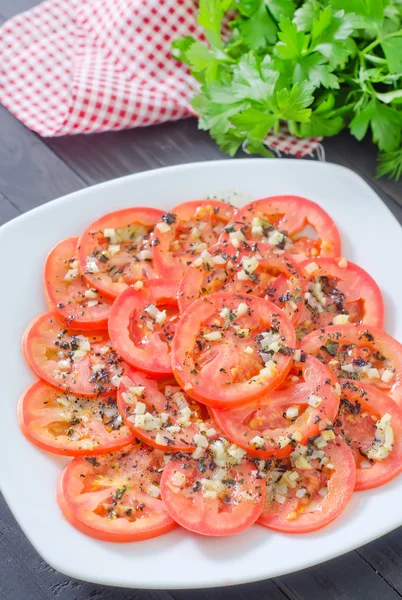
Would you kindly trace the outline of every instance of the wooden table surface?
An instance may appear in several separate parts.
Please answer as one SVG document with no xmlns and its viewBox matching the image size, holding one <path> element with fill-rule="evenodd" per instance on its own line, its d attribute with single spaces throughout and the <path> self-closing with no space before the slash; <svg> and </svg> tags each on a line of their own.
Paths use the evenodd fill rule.
<svg viewBox="0 0 402 600">
<path fill-rule="evenodd" d="M 229 588 L 192 591 L 139 591 L 105 587 L 73 580 L 55 571 L 45 563 L 32 547 L 16 523 L 4 501 L 0 495 L 0 600 L 160 600 L 298 600 L 395 600 L 402 597 L 402 528 L 394 531 L 380 539 L 355 551 L 321 565 L 283 577 L 253 584 Z M 197 161 L 225 158 L 205 133 L 198 131 L 194 119 L 152 127 L 114 133 L 46 139 L 42 139 L 22 126 L 4 107 L 0 107 L 0 224 L 53 199 L 93 184 L 124 175 L 164 166 Z M 375 180 L 375 148 L 369 144 L 358 143 L 345 133 L 325 142 L 326 161 L 348 166 L 367 180 L 402 224 L 402 182 L 396 184 L 385 179 Z M 0 0 L 0 22 L 35 4 L 35 0 Z M 29 492 L 22 487 L 21 491 L 29 497 Z"/>
</svg>

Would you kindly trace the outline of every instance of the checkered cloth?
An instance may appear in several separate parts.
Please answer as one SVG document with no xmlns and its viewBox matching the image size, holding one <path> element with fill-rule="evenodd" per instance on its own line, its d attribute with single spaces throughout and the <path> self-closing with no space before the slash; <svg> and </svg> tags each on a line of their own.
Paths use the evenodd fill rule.
<svg viewBox="0 0 402 600">
<path fill-rule="evenodd" d="M 185 66 L 176 61 L 170 52 L 173 39 L 188 35 L 204 40 L 202 32 L 196 21 L 197 6 L 195 0 L 46 0 L 34 8 L 11 19 L 0 28 L 0 101 L 25 125 L 43 136 L 57 136 L 76 133 L 88 133 L 129 128 L 184 118 L 192 115 L 190 101 L 196 89 L 196 83 Z M 300 140 L 284 132 L 277 136 L 270 136 L 266 143 L 276 150 L 298 156 L 312 155 L 321 139 Z"/>
</svg>

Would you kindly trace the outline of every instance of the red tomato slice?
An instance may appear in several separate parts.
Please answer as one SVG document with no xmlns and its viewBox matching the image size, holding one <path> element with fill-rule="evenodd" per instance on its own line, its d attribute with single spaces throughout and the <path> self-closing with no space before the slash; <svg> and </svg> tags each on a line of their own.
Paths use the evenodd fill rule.
<svg viewBox="0 0 402 600">
<path fill-rule="evenodd" d="M 179 524 L 189 530 L 202 535 L 217 536 L 225 536 L 239 533 L 253 524 L 260 516 L 265 497 L 265 485 L 254 476 L 255 467 L 252 462 L 242 459 L 237 460 L 228 455 L 221 440 L 217 440 L 214 444 L 217 449 L 216 453 L 210 450 L 200 459 L 195 459 L 188 455 L 172 458 L 166 467 L 161 480 L 161 494 L 167 510 L 172 518 Z"/>
<path fill-rule="evenodd" d="M 402 402 L 402 345 L 396 340 L 382 330 L 365 325 L 356 325 L 345 325 L 331 326 L 313 332 L 304 338 L 302 345 L 303 350 L 314 355 L 331 368 L 339 378 L 357 380 L 373 385 L 391 396 L 398 404 Z"/>
<path fill-rule="evenodd" d="M 300 263 L 307 279 L 305 302 L 298 322 L 297 331 L 298 337 L 301 338 L 312 331 L 319 328 L 334 324 L 334 317 L 341 315 L 346 315 L 350 323 L 362 323 L 382 328 L 384 321 L 384 306 L 381 291 L 369 274 L 358 266 L 343 259 L 318 258 Z"/>
<path fill-rule="evenodd" d="M 273 196 L 251 202 L 238 211 L 235 217 L 235 223 L 228 226 L 222 238 L 237 239 L 239 243 L 243 240 L 262 241 L 286 250 L 293 255 L 294 260 L 304 260 L 309 257 L 335 257 L 341 255 L 341 244 L 339 232 L 334 222 L 324 210 L 314 202 L 297 196 L 286 195 L 284 196 Z M 313 229 L 313 233 L 308 233 L 308 229 Z"/>
<path fill-rule="evenodd" d="M 65 517 L 73 526 L 86 535 L 102 540 L 116 542 L 133 542 L 152 538 L 171 531 L 176 525 L 167 512 L 163 503 L 159 498 L 160 492 L 159 484 L 163 465 L 163 455 L 150 448 L 137 444 L 117 453 L 102 456 L 73 459 L 62 472 L 57 485 L 57 499 Z"/>
<path fill-rule="evenodd" d="M 377 487 L 391 480 L 402 471 L 402 410 L 393 400 L 373 386 L 346 380 L 342 385 L 341 401 L 339 414 L 335 422 L 335 431 L 351 448 L 356 464 L 356 490 L 362 490 Z"/>
<path fill-rule="evenodd" d="M 126 362 L 134 367 L 157 376 L 168 375 L 172 373 L 171 359 L 170 355 L 172 342 L 179 317 L 179 313 L 177 305 L 177 285 L 174 281 L 160 280 L 152 280 L 145 282 L 140 290 L 136 290 L 131 287 L 127 288 L 115 301 L 109 318 L 109 335 L 117 351 Z"/>
<path fill-rule="evenodd" d="M 136 437 L 155 448 L 165 451 L 193 452 L 196 448 L 193 438 L 207 431 L 213 437 L 216 433 L 212 426 L 204 423 L 206 415 L 206 409 L 187 396 L 181 389 L 173 378 L 157 381 L 153 380 L 147 375 L 133 369 L 129 369 L 122 378 L 119 387 L 117 401 L 120 412 L 126 424 Z"/>
<path fill-rule="evenodd" d="M 258 522 L 270 529 L 287 533 L 304 533 L 314 531 L 327 525 L 336 519 L 345 508 L 351 497 L 356 483 L 356 469 L 352 453 L 346 444 L 337 438 L 330 442 L 321 450 L 316 449 L 317 438 L 312 438 L 307 446 L 296 447 L 294 454 L 295 458 L 285 460 L 268 473 L 267 479 L 266 502 L 261 516 Z M 317 452 L 323 455 L 323 458 L 315 458 Z"/>
<path fill-rule="evenodd" d="M 38 380 L 26 390 L 20 399 L 18 407 L 19 424 L 22 431 L 29 441 L 41 448 L 53 453 L 70 456 L 91 455 L 104 453 L 121 448 L 134 441 L 134 436 L 123 422 L 118 410 L 114 398 L 106 398 L 102 401 L 62 393 L 58 390 Z"/>
<path fill-rule="evenodd" d="M 291 367 L 295 336 L 292 325 L 275 305 L 261 298 L 217 292 L 194 302 L 181 317 L 173 342 L 172 361 L 175 377 L 186 392 L 192 397 L 208 405 L 220 408 L 226 408 L 240 405 L 262 397 L 279 385 Z"/>
<path fill-rule="evenodd" d="M 333 387 L 335 379 L 329 369 L 312 356 L 302 353 L 299 361 L 295 361 L 290 371 L 281 386 L 262 399 L 250 405 L 226 410 L 210 409 L 213 418 L 226 437 L 253 456 L 263 458 L 288 456 L 298 442 L 305 443 L 307 439 L 319 433 L 319 424 L 335 420 L 339 405 L 339 398 L 335 395 Z"/>
<path fill-rule="evenodd" d="M 60 321 L 65 323 L 67 327 L 82 329 L 106 329 L 112 301 L 99 293 L 97 289 L 92 287 L 80 272 L 76 251 L 78 238 L 69 238 L 62 241 L 53 248 L 46 259 L 45 268 L 45 293 L 49 309 L 57 315 Z"/>
<path fill-rule="evenodd" d="M 217 242 L 224 227 L 233 217 L 235 208 L 224 202 L 206 199 L 187 202 L 175 207 L 162 217 L 162 222 L 155 227 L 153 246 L 153 260 L 157 271 L 160 277 L 179 281 L 188 265 L 194 260 L 195 256 Z"/>
<path fill-rule="evenodd" d="M 298 321 L 299 311 L 298 306 L 302 306 L 302 295 L 304 280 L 302 273 L 292 261 L 292 257 L 275 247 L 261 242 L 250 245 L 244 242 L 237 250 L 233 245 L 226 243 L 218 244 L 201 254 L 185 271 L 178 288 L 178 299 L 180 312 L 184 312 L 196 299 L 219 291 L 230 292 L 234 294 L 252 294 L 269 300 L 281 308 L 287 317 L 293 322 Z"/>
<path fill-rule="evenodd" d="M 91 224 L 84 232 L 79 240 L 78 248 L 80 267 L 82 272 L 91 285 L 109 297 L 114 298 L 128 286 L 144 279 L 150 279 L 156 276 L 153 266 L 150 237 L 156 224 L 164 212 L 151 208 L 136 207 L 121 210 L 107 214 Z"/>
<path fill-rule="evenodd" d="M 26 362 L 37 376 L 48 383 L 69 393 L 77 394 L 88 397 L 103 395 L 114 394 L 120 378 L 124 371 L 126 366 L 111 346 L 108 334 L 104 331 L 81 332 L 76 330 L 68 330 L 63 328 L 51 312 L 36 317 L 29 325 L 24 334 L 22 342 L 22 348 Z"/>
</svg>

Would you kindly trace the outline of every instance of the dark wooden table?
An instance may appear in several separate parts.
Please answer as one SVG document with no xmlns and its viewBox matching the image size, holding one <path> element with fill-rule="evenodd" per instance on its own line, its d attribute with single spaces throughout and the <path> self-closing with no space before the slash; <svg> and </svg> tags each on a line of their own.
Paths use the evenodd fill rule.
<svg viewBox="0 0 402 600">
<path fill-rule="evenodd" d="M 103 587 L 73 580 L 55 571 L 45 563 L 32 547 L 16 523 L 4 501 L 0 495 L 0 600 L 139 600 L 245 600 L 257 598 L 265 600 L 395 600 L 402 597 L 402 529 L 397 530 L 372 543 L 339 558 L 310 569 L 276 579 L 238 587 L 200 591 L 149 592 Z M 123 132 L 49 139 L 42 139 L 26 129 L 4 108 L 0 106 L 0 223 L 4 223 L 22 213 L 57 197 L 112 178 L 163 166 L 187 162 L 225 158 L 206 134 L 199 132 L 195 121 L 191 120 Z M 325 142 L 326 160 L 350 167 L 367 180 L 402 223 L 402 181 L 398 184 L 374 178 L 375 166 L 375 149 L 369 144 L 359 144 L 345 133 Z M 0 0 L 0 22 L 35 4 L 35 0 Z M 26 494 L 29 503 L 29 490 L 24 490 L 22 484 L 21 492 Z"/>
</svg>

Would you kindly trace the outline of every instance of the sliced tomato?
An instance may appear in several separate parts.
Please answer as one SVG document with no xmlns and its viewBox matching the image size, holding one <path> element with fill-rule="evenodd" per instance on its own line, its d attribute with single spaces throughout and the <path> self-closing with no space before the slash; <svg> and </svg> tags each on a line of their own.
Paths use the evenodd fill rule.
<svg viewBox="0 0 402 600">
<path fill-rule="evenodd" d="M 154 234 L 153 247 L 153 259 L 155 267 L 160 277 L 179 281 L 184 271 L 191 263 L 195 257 L 210 246 L 216 243 L 223 229 L 233 217 L 235 209 L 231 205 L 220 201 L 203 199 L 184 203 L 177 206 L 163 216 L 161 223 L 156 226 Z"/>
<path fill-rule="evenodd" d="M 258 522 L 271 529 L 287 533 L 304 533 L 317 530 L 333 522 L 346 507 L 352 495 L 356 480 L 356 469 L 353 456 L 347 445 L 338 438 L 328 442 L 321 450 L 317 450 L 317 443 L 321 436 L 309 439 L 309 445 L 296 447 L 290 458 L 274 464 L 267 476 L 266 502 L 261 516 Z"/>
<path fill-rule="evenodd" d="M 319 328 L 334 324 L 334 318 L 346 320 L 346 322 L 371 325 L 379 328 L 383 328 L 384 318 L 384 304 L 380 289 L 368 273 L 356 265 L 344 259 L 319 258 L 309 260 L 301 263 L 307 282 L 305 293 L 305 301 L 297 327 L 297 334 L 300 339 L 312 331 Z"/>
<path fill-rule="evenodd" d="M 91 224 L 80 237 L 78 245 L 78 253 L 81 271 L 92 286 L 107 296 L 114 298 L 129 285 L 134 284 L 138 281 L 154 278 L 156 274 L 153 266 L 150 237 L 163 212 L 152 208 L 136 207 L 117 211 L 107 214 Z"/>
<path fill-rule="evenodd" d="M 136 444 L 121 451 L 107 455 L 73 459 L 62 472 L 57 484 L 57 499 L 65 517 L 75 528 L 89 536 L 102 540 L 116 542 L 132 542 L 152 538 L 171 531 L 176 525 L 167 512 L 163 502 L 159 499 L 160 491 L 159 485 L 164 463 L 163 454 L 140 444 Z"/>
<path fill-rule="evenodd" d="M 38 380 L 28 388 L 21 397 L 18 406 L 19 425 L 26 438 L 37 446 L 50 452 L 63 455 L 72 456 L 101 454 L 124 447 L 133 442 L 135 438 L 123 421 L 119 413 L 114 397 L 99 400 L 64 394 Z"/>
<path fill-rule="evenodd" d="M 181 317 L 173 342 L 172 361 L 175 377 L 188 395 L 208 405 L 220 408 L 226 408 L 240 405 L 262 397 L 279 385 L 291 367 L 295 337 L 294 328 L 278 307 L 264 299 L 253 296 L 234 295 L 229 293 L 217 292 L 194 302 Z"/>
<path fill-rule="evenodd" d="M 49 309 L 57 315 L 60 321 L 64 322 L 69 328 L 88 329 L 106 329 L 112 301 L 100 293 L 97 289 L 92 287 L 80 272 L 78 257 L 76 251 L 78 238 L 68 238 L 57 244 L 51 251 L 46 259 L 44 277 L 45 283 L 44 288 Z"/>
<path fill-rule="evenodd" d="M 23 335 L 22 348 L 26 362 L 37 376 L 50 384 L 67 392 L 88 397 L 114 394 L 120 378 L 126 367 L 111 345 L 109 337 L 106 331 L 97 331 L 83 332 L 63 328 L 51 312 L 36 317 L 30 324 Z"/>
<path fill-rule="evenodd" d="M 288 456 L 297 443 L 305 443 L 307 439 L 319 433 L 321 424 L 335 419 L 339 406 L 339 399 L 334 391 L 335 379 L 329 369 L 317 359 L 300 351 L 300 360 L 294 362 L 292 368 L 280 386 L 268 395 L 253 404 L 244 407 L 222 410 L 210 408 L 212 416 L 220 429 L 228 439 L 247 451 L 249 455 L 263 458 Z"/>
<path fill-rule="evenodd" d="M 216 440 L 202 458 L 196 459 L 188 455 L 177 456 L 172 458 L 166 467 L 161 480 L 161 494 L 167 510 L 172 518 L 179 524 L 189 530 L 202 535 L 217 536 L 227 536 L 241 532 L 253 524 L 260 516 L 265 497 L 265 484 L 255 477 L 255 464 L 243 458 L 235 459 L 227 453 L 222 440 Z"/>
<path fill-rule="evenodd" d="M 351 448 L 356 464 L 356 490 L 362 490 L 377 487 L 391 480 L 402 471 L 402 410 L 393 400 L 373 386 L 351 381 L 345 381 L 342 385 L 341 401 L 339 414 L 335 422 L 335 431 Z"/>
<path fill-rule="evenodd" d="M 171 347 L 179 317 L 179 313 L 177 305 L 177 283 L 161 279 L 146 281 L 139 291 L 130 286 L 116 299 L 109 317 L 109 335 L 117 351 L 124 360 L 132 366 L 156 376 L 164 376 L 172 373 L 171 358 Z"/>
<path fill-rule="evenodd" d="M 261 241 L 275 245 L 279 248 L 286 250 L 293 255 L 294 260 L 304 260 L 311 257 L 336 257 L 341 255 L 341 244 L 339 232 L 334 222 L 324 210 L 314 202 L 298 196 L 285 195 L 268 197 L 249 203 L 236 213 L 234 222 L 227 226 L 221 239 L 229 238 L 232 242 L 236 239 L 238 243 L 243 240 Z"/>
<path fill-rule="evenodd" d="M 382 330 L 366 325 L 347 325 L 330 326 L 313 332 L 304 338 L 302 345 L 303 350 L 314 355 L 330 367 L 337 376 L 343 379 L 350 379 L 369 383 L 388 394 L 399 404 L 402 402 L 402 345 L 396 340 Z"/>
<path fill-rule="evenodd" d="M 220 291 L 245 294 L 252 294 L 269 300 L 278 306 L 292 322 L 297 322 L 299 315 L 299 306 L 302 307 L 302 296 L 304 281 L 304 277 L 290 255 L 267 244 L 261 242 L 250 245 L 245 241 L 237 249 L 232 244 L 226 243 L 218 244 L 203 252 L 186 270 L 179 284 L 178 293 L 179 308 L 182 313 L 198 298 Z"/>
<path fill-rule="evenodd" d="M 193 452 L 196 448 L 195 439 L 204 432 L 214 436 L 216 432 L 210 425 L 204 423 L 207 416 L 206 409 L 187 396 L 172 377 L 158 381 L 152 380 L 150 376 L 130 368 L 122 377 L 119 387 L 117 401 L 120 412 L 125 422 L 136 437 L 156 448 L 165 451 Z"/>
</svg>

